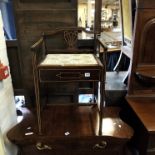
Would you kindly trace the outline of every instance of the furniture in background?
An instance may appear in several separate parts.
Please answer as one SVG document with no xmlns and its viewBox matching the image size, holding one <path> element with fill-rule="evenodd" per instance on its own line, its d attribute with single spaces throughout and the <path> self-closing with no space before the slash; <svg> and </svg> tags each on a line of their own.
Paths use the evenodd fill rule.
<svg viewBox="0 0 155 155">
<path fill-rule="evenodd" d="M 134 35 L 133 49 L 132 64 L 131 71 L 129 79 L 129 87 L 128 91 L 127 100 L 129 106 L 130 112 L 128 116 L 132 117 L 132 120 L 130 120 L 130 124 L 132 125 L 135 130 L 135 134 L 133 140 L 133 144 L 139 151 L 140 155 L 155 155 L 155 122 L 153 118 L 155 117 L 155 110 L 154 112 L 155 104 L 155 56 L 154 52 L 155 44 L 155 1 L 151 0 L 149 1 L 141 0 L 137 2 L 136 19 Z"/>
<path fill-rule="evenodd" d="M 98 44 L 100 44 L 96 47 L 100 50 L 99 51 L 101 59 L 104 55 L 104 60 L 106 61 L 105 66 L 106 70 L 105 85 L 105 94 L 106 105 L 109 106 L 122 106 L 126 101 L 125 102 L 125 97 L 127 92 L 127 86 L 124 82 L 124 78 L 125 78 L 128 72 L 128 71 L 124 70 L 126 69 L 125 67 L 127 63 L 126 62 L 121 65 L 123 67 L 120 67 L 120 61 L 118 64 L 119 59 L 117 58 L 120 58 L 122 62 L 123 60 L 121 54 L 122 54 L 121 47 L 122 41 L 118 40 L 121 34 L 120 33 L 110 32 L 111 33 L 105 32 L 107 33 L 102 32 L 103 34 L 98 39 Z M 119 71 L 113 71 L 116 65 L 119 64 Z M 106 36 L 105 37 L 105 38 L 102 37 Z M 114 33 L 114 37 L 113 35 Z"/>
<path fill-rule="evenodd" d="M 113 71 L 114 66 L 115 66 L 120 54 L 122 41 L 121 36 L 121 32 L 113 32 L 109 31 L 111 32 L 102 32 L 100 37 L 98 39 L 100 43 L 101 44 L 102 44 L 107 48 L 106 53 L 107 58 L 106 59 L 106 70 L 109 71 Z M 100 55 L 104 55 L 105 50 L 103 49 L 104 50 L 100 50 Z"/>
<path fill-rule="evenodd" d="M 36 43 L 32 46 L 33 54 L 33 65 L 34 79 L 36 98 L 37 113 L 38 117 L 39 134 L 41 134 L 41 98 L 40 99 L 41 94 L 40 90 L 42 85 L 40 84 L 45 85 L 49 83 L 56 83 L 61 85 L 62 82 L 85 82 L 85 83 L 89 82 L 93 82 L 93 94 L 94 96 L 93 103 L 98 102 L 99 107 L 101 116 L 102 117 L 102 109 L 104 101 L 103 97 L 104 95 L 104 79 L 105 71 L 103 66 L 95 52 L 92 54 L 90 50 L 82 48 L 78 43 L 79 37 L 83 36 L 83 32 L 86 32 L 84 28 L 68 28 L 58 29 L 53 32 L 44 33 L 41 39 Z M 60 48 L 52 50 L 51 43 L 52 45 L 52 39 L 58 35 L 62 35 L 61 40 L 62 38 L 62 48 L 57 45 Z M 95 101 L 95 97 L 97 100 L 99 101 Z M 98 87 L 100 83 L 100 88 Z M 96 95 L 99 94 L 99 96 Z"/>
<path fill-rule="evenodd" d="M 31 154 L 36 155 L 51 155 L 61 154 L 66 155 L 70 154 L 77 155 L 83 155 L 87 154 L 94 155 L 128 155 L 129 151 L 127 144 L 131 138 L 133 134 L 133 130 L 125 123 L 119 118 L 119 108 L 113 107 L 108 107 L 103 109 L 104 116 L 102 119 L 103 123 L 102 130 L 102 134 L 99 134 L 99 115 L 97 106 L 75 106 L 71 105 L 67 106 L 61 105 L 47 107 L 44 110 L 42 121 L 43 123 L 42 128 L 44 134 L 38 136 L 38 127 L 36 122 L 36 118 L 34 109 L 21 108 L 22 113 L 24 118 L 21 122 L 8 131 L 7 136 L 11 142 L 18 146 L 20 155 L 27 155 Z"/>
</svg>

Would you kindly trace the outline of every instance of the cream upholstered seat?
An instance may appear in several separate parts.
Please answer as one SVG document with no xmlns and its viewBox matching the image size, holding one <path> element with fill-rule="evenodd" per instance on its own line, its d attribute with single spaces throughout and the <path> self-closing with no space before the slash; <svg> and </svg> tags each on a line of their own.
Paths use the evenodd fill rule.
<svg viewBox="0 0 155 155">
<path fill-rule="evenodd" d="M 45 58 L 40 64 L 42 66 L 50 65 L 55 66 L 80 66 L 78 65 L 86 66 L 91 65 L 93 66 L 98 65 L 97 60 L 96 60 L 94 55 L 92 54 L 47 54 Z"/>
</svg>

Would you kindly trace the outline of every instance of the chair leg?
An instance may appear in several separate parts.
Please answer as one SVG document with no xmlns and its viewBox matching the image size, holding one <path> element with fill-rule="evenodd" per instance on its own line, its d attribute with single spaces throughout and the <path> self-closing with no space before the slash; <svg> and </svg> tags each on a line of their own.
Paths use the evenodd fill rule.
<svg viewBox="0 0 155 155">
<path fill-rule="evenodd" d="M 34 85 L 35 92 L 36 102 L 36 106 L 37 116 L 38 130 L 38 134 L 41 135 L 42 134 L 42 130 L 40 129 L 42 129 L 41 124 L 41 111 L 40 98 L 40 94 L 39 83 L 38 74 L 36 62 L 36 56 L 34 52 L 32 60 L 33 67 L 33 71 Z"/>
</svg>

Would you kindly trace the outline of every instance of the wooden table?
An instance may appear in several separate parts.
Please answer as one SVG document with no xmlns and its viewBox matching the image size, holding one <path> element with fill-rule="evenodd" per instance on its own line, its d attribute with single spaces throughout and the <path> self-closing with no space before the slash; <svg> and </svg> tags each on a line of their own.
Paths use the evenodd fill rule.
<svg viewBox="0 0 155 155">
<path fill-rule="evenodd" d="M 127 100 L 134 114 L 133 113 L 133 118 L 132 122 L 134 122 L 133 125 L 135 129 L 135 136 L 134 142 L 139 151 L 140 155 L 154 155 L 155 153 L 155 97 L 150 97 L 150 98 L 140 96 L 142 97 L 127 97 Z"/>
<path fill-rule="evenodd" d="M 106 52 L 120 52 L 121 50 L 121 45 L 120 47 L 121 43 L 120 41 L 107 42 L 102 38 L 100 38 L 98 39 L 101 45 L 105 46 L 106 50 L 107 48 Z M 104 52 L 104 50 L 99 51 L 102 52 Z"/>
</svg>

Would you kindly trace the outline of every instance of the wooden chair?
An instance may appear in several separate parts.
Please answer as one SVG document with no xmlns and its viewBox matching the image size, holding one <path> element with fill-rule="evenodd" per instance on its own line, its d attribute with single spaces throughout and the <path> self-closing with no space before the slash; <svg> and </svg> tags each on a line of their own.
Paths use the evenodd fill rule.
<svg viewBox="0 0 155 155">
<path fill-rule="evenodd" d="M 103 65 L 97 56 L 97 53 L 95 49 L 95 40 L 89 37 L 91 34 L 88 33 L 82 28 L 69 27 L 69 28 L 56 29 L 55 31 L 42 33 L 44 34 L 42 36 L 31 48 L 33 52 L 33 67 L 34 83 L 36 99 L 37 114 L 38 118 L 39 133 L 42 134 L 41 127 L 41 114 L 40 85 L 45 84 L 59 82 L 57 83 L 66 82 L 91 82 L 96 83 L 101 82 L 100 91 L 100 100 L 99 109 L 103 108 L 103 102 L 104 74 L 105 73 Z M 98 87 L 93 88 L 94 93 L 98 94 Z M 82 40 L 84 34 L 85 38 L 89 38 Z"/>
</svg>

